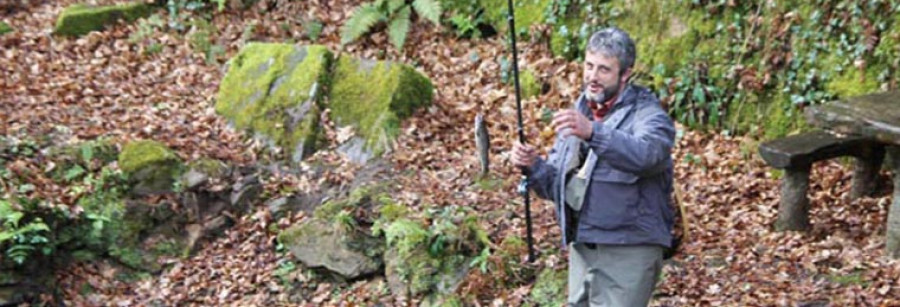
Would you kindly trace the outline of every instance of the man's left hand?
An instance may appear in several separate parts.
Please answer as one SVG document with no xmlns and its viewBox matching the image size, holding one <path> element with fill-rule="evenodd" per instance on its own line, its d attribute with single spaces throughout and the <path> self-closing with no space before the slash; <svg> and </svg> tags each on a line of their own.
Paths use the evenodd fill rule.
<svg viewBox="0 0 900 307">
<path fill-rule="evenodd" d="M 557 133 L 564 137 L 569 135 L 573 135 L 581 139 L 586 140 L 592 136 L 593 130 L 592 122 L 586 116 L 575 110 L 571 109 L 567 109 L 558 112 L 555 114 L 551 123 Z"/>
</svg>

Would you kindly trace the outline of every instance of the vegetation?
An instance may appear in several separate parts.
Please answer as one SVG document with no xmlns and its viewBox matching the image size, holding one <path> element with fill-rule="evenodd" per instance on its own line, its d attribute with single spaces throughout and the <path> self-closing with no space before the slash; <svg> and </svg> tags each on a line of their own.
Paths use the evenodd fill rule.
<svg viewBox="0 0 900 307">
<path fill-rule="evenodd" d="M 397 50 L 402 50 L 412 22 L 413 12 L 436 25 L 440 25 L 441 3 L 436 0 L 375 0 L 375 1 L 362 4 L 356 8 L 353 14 L 345 23 L 341 31 L 341 44 L 345 45 L 356 40 L 363 35 L 373 30 L 377 24 L 386 24 L 386 29 L 391 42 Z"/>
</svg>

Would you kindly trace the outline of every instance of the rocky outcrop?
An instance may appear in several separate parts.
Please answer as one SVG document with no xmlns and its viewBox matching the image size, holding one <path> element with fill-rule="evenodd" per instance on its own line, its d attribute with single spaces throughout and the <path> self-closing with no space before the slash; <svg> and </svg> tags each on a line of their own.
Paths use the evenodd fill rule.
<svg viewBox="0 0 900 307">
<path fill-rule="evenodd" d="M 334 54 L 322 45 L 303 46 L 253 43 L 243 48 L 240 53 L 229 61 L 228 71 L 220 87 L 216 105 L 216 112 L 228 119 L 236 128 L 247 130 L 274 147 L 279 148 L 294 162 L 298 162 L 320 148 L 322 137 L 319 121 L 321 110 L 328 108 L 338 128 L 351 127 L 357 136 L 345 141 L 338 149 L 355 162 L 363 163 L 389 149 L 399 132 L 400 121 L 412 114 L 415 109 L 429 105 L 433 95 L 433 87 L 429 79 L 412 67 L 404 64 L 353 58 L 345 55 L 335 58 Z"/>
<path fill-rule="evenodd" d="M 316 150 L 321 136 L 319 121 L 325 95 L 324 90 L 330 79 L 328 71 L 334 56 L 325 46 L 315 45 L 301 47 L 287 44 L 252 43 L 243 48 L 240 53 L 228 62 L 228 71 L 221 84 L 215 108 L 217 113 L 228 119 L 236 128 L 248 130 L 256 137 L 265 140 L 268 144 L 282 148 L 292 161 L 298 161 Z"/>
</svg>

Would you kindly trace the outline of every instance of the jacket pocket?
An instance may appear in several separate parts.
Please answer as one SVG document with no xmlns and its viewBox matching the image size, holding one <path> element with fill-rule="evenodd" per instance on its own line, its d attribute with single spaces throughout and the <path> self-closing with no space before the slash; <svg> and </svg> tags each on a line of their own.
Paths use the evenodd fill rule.
<svg viewBox="0 0 900 307">
<path fill-rule="evenodd" d="M 589 202 L 585 206 L 582 222 L 590 226 L 608 230 L 634 225 L 638 215 L 638 202 L 640 197 L 639 176 L 611 168 L 600 168 L 594 172 L 589 190 L 590 195 Z"/>
</svg>

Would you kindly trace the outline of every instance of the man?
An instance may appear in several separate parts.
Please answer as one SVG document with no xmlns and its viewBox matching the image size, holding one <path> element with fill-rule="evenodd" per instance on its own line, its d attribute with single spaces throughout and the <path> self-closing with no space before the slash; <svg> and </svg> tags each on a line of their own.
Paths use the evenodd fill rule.
<svg viewBox="0 0 900 307">
<path fill-rule="evenodd" d="M 586 50 L 583 68 L 584 89 L 573 109 L 558 111 L 551 122 L 558 136 L 547 160 L 538 157 L 536 148 L 517 142 L 512 149 L 511 160 L 515 166 L 526 168 L 529 175 L 529 187 L 541 197 L 555 201 L 565 244 L 569 246 L 568 306 L 647 306 L 661 269 L 664 249 L 671 246 L 674 212 L 670 204 L 673 173 L 671 155 L 675 133 L 673 123 L 653 93 L 647 89 L 627 83 L 636 55 L 634 42 L 625 31 L 617 28 L 607 28 L 592 34 Z"/>
</svg>

